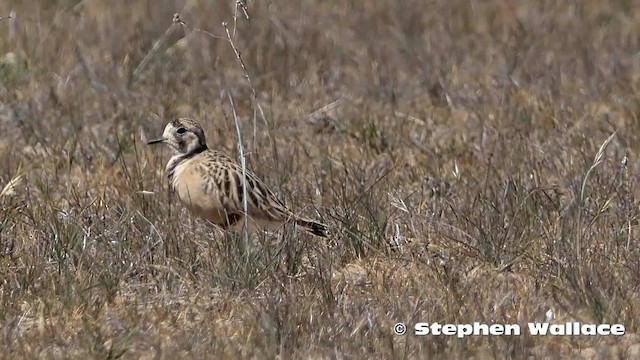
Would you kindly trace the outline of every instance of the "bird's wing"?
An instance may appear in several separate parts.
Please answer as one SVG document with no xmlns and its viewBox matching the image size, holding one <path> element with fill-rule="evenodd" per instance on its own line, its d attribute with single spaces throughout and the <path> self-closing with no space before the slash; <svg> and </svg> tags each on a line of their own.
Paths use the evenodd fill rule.
<svg viewBox="0 0 640 360">
<path fill-rule="evenodd" d="M 228 213 L 244 213 L 244 186 L 246 183 L 247 207 L 249 215 L 253 218 L 274 221 L 282 221 L 293 215 L 282 202 L 251 170 L 246 169 L 246 182 L 242 181 L 243 170 L 240 165 L 225 154 L 218 152 L 211 152 L 206 161 L 201 164 L 207 168 L 202 170 L 211 174 L 205 191 L 214 195 L 220 196 L 221 201 Z"/>
</svg>

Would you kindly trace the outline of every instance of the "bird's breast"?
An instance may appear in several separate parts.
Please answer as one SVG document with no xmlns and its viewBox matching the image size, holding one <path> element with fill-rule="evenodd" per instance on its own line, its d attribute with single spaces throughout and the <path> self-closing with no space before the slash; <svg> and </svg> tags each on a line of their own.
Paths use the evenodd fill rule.
<svg viewBox="0 0 640 360">
<path fill-rule="evenodd" d="M 207 172 L 205 167 L 200 166 L 196 158 L 184 160 L 174 165 L 170 173 L 168 165 L 167 173 L 171 186 L 178 196 L 181 202 L 197 215 L 210 220 L 217 223 L 221 213 L 225 211 L 219 192 L 216 188 L 211 186 L 212 180 Z"/>
</svg>

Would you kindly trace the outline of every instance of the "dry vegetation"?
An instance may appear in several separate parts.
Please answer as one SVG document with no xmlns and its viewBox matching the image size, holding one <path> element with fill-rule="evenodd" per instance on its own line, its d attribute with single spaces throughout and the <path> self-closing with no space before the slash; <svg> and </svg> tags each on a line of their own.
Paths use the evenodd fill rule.
<svg viewBox="0 0 640 360">
<path fill-rule="evenodd" d="M 13 358 L 324 358 L 347 359 L 372 358 L 640 358 L 640 244 L 638 240 L 638 185 L 640 5 L 637 1 L 478 1 L 474 0 L 249 1 L 250 22 L 228 1 L 3 0 L 0 15 L 16 17 L 0 21 L 0 188 L 0 357 Z M 159 134 L 168 118 L 186 114 L 204 122 L 210 145 L 238 154 L 233 109 L 237 114 L 248 164 L 294 208 L 321 218 L 336 229 L 329 243 L 288 229 L 272 238 L 261 238 L 249 249 L 238 239 L 192 217 L 168 190 L 163 171 L 169 152 L 144 146 L 145 140 Z M 571 321 L 621 323 L 628 329 L 624 337 L 492 337 L 470 338 L 395 336 L 391 328 L 397 321 L 520 323 L 543 320 L 552 312 L 555 322 Z M 247 68 L 250 84 L 226 36 L 224 20 Z M 177 11 L 184 24 L 171 22 Z M 403 244 L 391 251 L 389 241 Z"/>
</svg>

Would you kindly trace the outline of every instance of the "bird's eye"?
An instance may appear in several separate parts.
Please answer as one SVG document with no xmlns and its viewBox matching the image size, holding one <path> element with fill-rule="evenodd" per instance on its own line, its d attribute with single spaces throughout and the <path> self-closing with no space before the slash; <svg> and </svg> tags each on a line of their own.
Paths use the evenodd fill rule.
<svg viewBox="0 0 640 360">
<path fill-rule="evenodd" d="M 180 134 L 184 134 L 187 130 L 184 128 L 179 128 L 178 130 L 177 128 L 177 133 Z"/>
</svg>

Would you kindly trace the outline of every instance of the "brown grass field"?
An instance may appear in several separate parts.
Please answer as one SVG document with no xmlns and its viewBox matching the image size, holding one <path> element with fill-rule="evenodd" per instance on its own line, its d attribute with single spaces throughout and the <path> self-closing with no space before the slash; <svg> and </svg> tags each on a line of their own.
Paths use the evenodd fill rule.
<svg viewBox="0 0 640 360">
<path fill-rule="evenodd" d="M 368 359 L 640 359 L 640 182 L 640 98 L 640 1 L 557 1 L 475 0 L 249 1 L 249 21 L 232 1 L 3 0 L 0 4 L 0 276 L 0 358 L 15 359 Z M 169 190 L 163 170 L 170 150 L 145 146 L 176 115 L 198 118 L 206 128 L 209 145 L 238 157 L 241 142 L 249 168 L 261 176 L 292 209 L 330 224 L 334 235 L 329 240 L 317 239 L 289 226 L 277 233 L 247 240 L 193 217 Z M 523 336 L 415 336 L 412 328 L 416 322 L 471 323 L 522 324 Z M 624 324 L 625 336 L 529 336 L 525 324 L 536 321 Z M 396 322 L 406 322 L 410 333 L 400 337 L 392 331 Z"/>
</svg>

